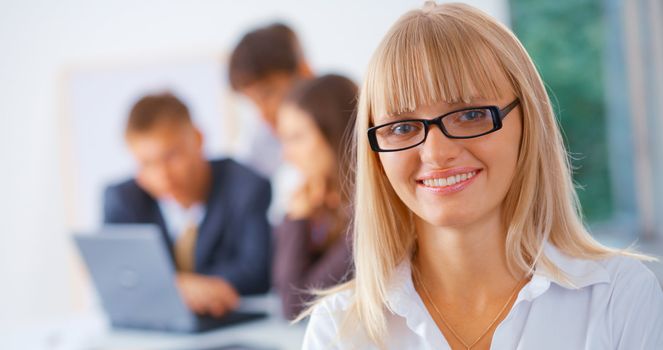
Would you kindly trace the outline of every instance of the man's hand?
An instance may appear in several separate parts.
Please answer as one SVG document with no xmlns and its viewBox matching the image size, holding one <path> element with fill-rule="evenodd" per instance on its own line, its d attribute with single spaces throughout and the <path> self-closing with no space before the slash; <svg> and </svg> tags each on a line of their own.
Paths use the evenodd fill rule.
<svg viewBox="0 0 663 350">
<path fill-rule="evenodd" d="M 237 307 L 239 303 L 239 296 L 236 290 L 227 282 L 221 278 L 192 273 L 177 273 L 177 284 L 181 292 L 185 302 L 191 310 L 200 315 L 211 315 L 217 317 L 221 316 Z"/>
</svg>

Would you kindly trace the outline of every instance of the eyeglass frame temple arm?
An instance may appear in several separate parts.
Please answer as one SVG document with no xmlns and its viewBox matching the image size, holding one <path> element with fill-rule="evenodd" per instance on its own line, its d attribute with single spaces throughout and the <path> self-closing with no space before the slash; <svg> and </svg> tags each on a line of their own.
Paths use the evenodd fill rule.
<svg viewBox="0 0 663 350">
<path fill-rule="evenodd" d="M 502 121 L 515 107 L 517 107 L 520 103 L 520 101 L 517 97 L 515 100 L 508 105 L 503 108 L 504 109 L 499 110 L 499 116 Z"/>
</svg>

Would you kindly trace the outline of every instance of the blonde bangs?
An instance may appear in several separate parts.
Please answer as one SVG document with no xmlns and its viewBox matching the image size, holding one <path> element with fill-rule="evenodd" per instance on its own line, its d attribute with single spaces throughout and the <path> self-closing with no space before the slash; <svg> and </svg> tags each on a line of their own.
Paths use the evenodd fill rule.
<svg viewBox="0 0 663 350">
<path fill-rule="evenodd" d="M 467 29 L 468 23 L 462 22 L 462 18 L 446 15 L 442 13 L 430 14 L 423 14 L 419 11 L 413 11 L 404 16 L 385 37 L 375 54 L 367 76 L 367 80 L 371 113 L 373 117 L 377 115 L 390 115 L 414 111 L 417 107 L 431 105 L 439 102 L 454 103 L 470 103 L 476 100 L 485 100 L 498 99 L 514 91 L 512 86 L 504 86 L 504 81 L 511 81 L 496 52 L 492 50 L 480 30 Z M 444 17 L 434 20 L 434 16 Z"/>
</svg>

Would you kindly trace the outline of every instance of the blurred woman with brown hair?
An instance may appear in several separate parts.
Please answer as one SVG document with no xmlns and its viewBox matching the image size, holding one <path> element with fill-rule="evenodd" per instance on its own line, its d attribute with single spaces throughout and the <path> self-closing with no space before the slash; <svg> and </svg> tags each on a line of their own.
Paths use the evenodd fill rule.
<svg viewBox="0 0 663 350">
<path fill-rule="evenodd" d="M 276 230 L 276 248 L 273 278 L 282 300 L 285 317 L 292 318 L 301 310 L 309 298 L 307 288 L 324 288 L 346 280 L 351 266 L 351 254 L 346 233 L 350 215 L 348 195 L 342 188 L 342 181 L 348 169 L 346 155 L 346 132 L 353 123 L 357 89 L 356 85 L 347 78 L 337 75 L 326 75 L 316 79 L 304 81 L 296 85 L 286 98 L 279 110 L 277 121 L 277 131 L 282 142 L 285 159 L 297 168 L 303 177 L 302 185 L 292 196 L 284 221 Z"/>
</svg>

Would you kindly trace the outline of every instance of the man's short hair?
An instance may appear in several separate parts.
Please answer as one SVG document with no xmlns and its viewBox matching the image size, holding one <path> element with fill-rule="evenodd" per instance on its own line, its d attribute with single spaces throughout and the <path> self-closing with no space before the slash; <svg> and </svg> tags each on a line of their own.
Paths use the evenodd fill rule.
<svg viewBox="0 0 663 350">
<path fill-rule="evenodd" d="M 192 124 L 190 114 L 186 105 L 179 99 L 170 93 L 155 94 L 147 95 L 136 102 L 130 111 L 125 131 L 125 135 L 148 132 L 156 126 L 165 123 L 171 123 L 181 125 Z"/>
<path fill-rule="evenodd" d="M 229 65 L 229 79 L 232 88 L 237 91 L 255 82 L 263 79 L 274 73 L 281 72 L 293 75 L 297 70 L 302 55 L 298 40 L 293 30 L 285 24 L 276 23 L 271 25 L 254 30 L 244 35 L 231 54 Z"/>
</svg>

